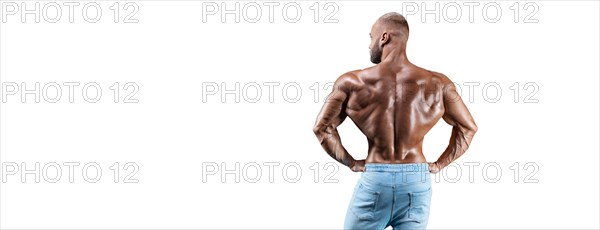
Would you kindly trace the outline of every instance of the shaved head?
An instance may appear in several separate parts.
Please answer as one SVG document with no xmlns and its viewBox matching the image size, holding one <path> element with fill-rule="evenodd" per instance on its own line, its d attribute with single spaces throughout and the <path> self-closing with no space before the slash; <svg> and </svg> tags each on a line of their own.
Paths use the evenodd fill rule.
<svg viewBox="0 0 600 230">
<path fill-rule="evenodd" d="M 381 62 L 383 51 L 383 47 L 389 44 L 396 44 L 402 48 L 400 49 L 405 49 L 406 43 L 408 39 L 409 31 L 409 27 L 406 18 L 397 12 L 391 12 L 383 15 L 377 20 L 373 26 L 370 34 L 371 38 L 370 50 L 371 62 L 377 64 Z"/>
<path fill-rule="evenodd" d="M 395 31 L 397 31 L 402 33 L 408 35 L 409 27 L 408 23 L 404 16 L 398 13 L 394 12 L 390 12 L 385 14 L 378 19 L 376 23 L 383 27 L 384 30 Z M 406 32 L 403 31 L 405 30 Z"/>
</svg>

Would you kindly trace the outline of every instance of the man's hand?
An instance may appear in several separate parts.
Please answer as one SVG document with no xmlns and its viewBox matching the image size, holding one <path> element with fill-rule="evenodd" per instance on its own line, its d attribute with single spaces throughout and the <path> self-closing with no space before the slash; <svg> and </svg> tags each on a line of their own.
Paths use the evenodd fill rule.
<svg viewBox="0 0 600 230">
<path fill-rule="evenodd" d="M 354 172 L 364 172 L 365 170 L 365 160 L 356 160 L 350 169 Z"/>
<path fill-rule="evenodd" d="M 436 163 L 438 162 L 429 162 L 428 164 L 429 168 L 429 172 L 433 174 L 437 173 L 442 169 L 440 169 L 438 164 Z"/>
</svg>

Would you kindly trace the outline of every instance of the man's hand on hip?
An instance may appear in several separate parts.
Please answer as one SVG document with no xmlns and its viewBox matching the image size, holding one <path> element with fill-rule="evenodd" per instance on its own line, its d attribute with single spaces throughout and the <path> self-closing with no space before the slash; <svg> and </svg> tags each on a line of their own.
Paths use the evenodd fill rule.
<svg viewBox="0 0 600 230">
<path fill-rule="evenodd" d="M 350 169 L 354 172 L 364 172 L 365 170 L 365 160 L 356 160 Z"/>
<path fill-rule="evenodd" d="M 440 169 L 438 164 L 436 163 L 438 162 L 429 162 L 428 164 L 429 168 L 429 172 L 433 174 L 437 173 L 442 169 Z"/>
</svg>

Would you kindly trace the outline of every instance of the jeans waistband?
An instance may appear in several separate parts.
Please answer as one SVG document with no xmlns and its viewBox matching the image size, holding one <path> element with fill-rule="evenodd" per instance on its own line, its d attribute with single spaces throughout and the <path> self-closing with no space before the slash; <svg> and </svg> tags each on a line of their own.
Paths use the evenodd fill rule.
<svg viewBox="0 0 600 230">
<path fill-rule="evenodd" d="M 394 164 L 388 164 L 372 163 L 368 163 L 366 164 L 365 165 L 365 172 L 423 172 L 427 171 L 428 173 L 429 169 L 428 163 L 416 163 Z"/>
</svg>

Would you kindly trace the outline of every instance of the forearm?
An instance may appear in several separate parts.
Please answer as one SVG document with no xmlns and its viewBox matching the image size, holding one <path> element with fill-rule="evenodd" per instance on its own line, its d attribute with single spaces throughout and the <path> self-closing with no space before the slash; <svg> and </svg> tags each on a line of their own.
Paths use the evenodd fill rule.
<svg viewBox="0 0 600 230">
<path fill-rule="evenodd" d="M 452 133 L 448 147 L 446 149 L 438 159 L 435 163 L 438 167 L 438 169 L 441 169 L 453 162 L 465 153 L 469 146 L 475 134 L 476 130 L 460 128 L 455 126 L 452 130 Z"/>
<path fill-rule="evenodd" d="M 315 133 L 320 142 L 322 147 L 328 154 L 337 161 L 346 166 L 351 168 L 354 164 L 355 160 L 347 151 L 343 146 L 339 135 L 336 129 L 330 127 L 330 128 L 318 130 Z"/>
</svg>

